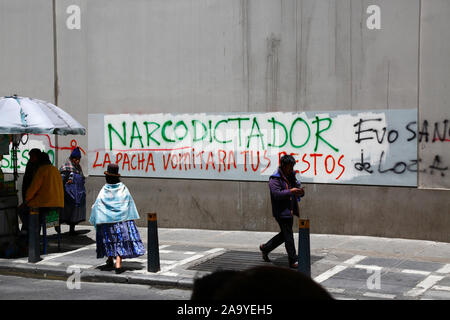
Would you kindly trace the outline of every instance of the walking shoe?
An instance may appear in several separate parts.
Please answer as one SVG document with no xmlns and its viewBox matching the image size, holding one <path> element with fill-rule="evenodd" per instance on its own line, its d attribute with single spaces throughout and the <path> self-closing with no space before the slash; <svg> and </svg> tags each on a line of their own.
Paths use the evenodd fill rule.
<svg viewBox="0 0 450 320">
<path fill-rule="evenodd" d="M 265 262 L 271 262 L 271 261 L 268 256 L 268 252 L 267 254 L 263 249 L 263 245 L 261 244 L 259 247 L 259 248 L 262 253 L 262 257 Z"/>
<path fill-rule="evenodd" d="M 121 268 L 115 268 L 115 272 L 116 274 L 120 274 L 126 271 L 125 270 L 123 267 L 119 267 Z"/>
<path fill-rule="evenodd" d="M 295 263 L 291 263 L 290 262 L 289 267 L 294 269 L 298 269 L 298 262 L 293 262 Z"/>
<path fill-rule="evenodd" d="M 112 267 L 110 268 L 114 267 L 114 263 L 112 259 L 107 259 L 106 263 L 104 264 L 108 267 Z"/>
</svg>

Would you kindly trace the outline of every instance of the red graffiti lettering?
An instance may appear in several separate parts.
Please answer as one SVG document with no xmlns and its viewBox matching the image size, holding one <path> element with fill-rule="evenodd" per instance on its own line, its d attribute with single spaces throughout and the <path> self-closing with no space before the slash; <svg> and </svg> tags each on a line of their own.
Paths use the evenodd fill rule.
<svg viewBox="0 0 450 320">
<path fill-rule="evenodd" d="M 307 169 L 306 169 L 300 172 L 303 174 L 303 173 L 308 171 L 309 170 L 311 165 L 309 164 L 311 163 L 304 158 L 308 155 L 306 154 L 304 154 L 302 158 L 302 160 L 305 164 L 306 162 L 308 166 Z"/>
<path fill-rule="evenodd" d="M 341 177 L 345 170 L 345 167 L 341 164 L 341 160 L 344 158 L 344 154 L 343 156 L 342 154 L 338 161 L 338 164 L 342 169 L 341 173 L 339 175 L 336 179 L 337 180 Z"/>
<path fill-rule="evenodd" d="M 153 154 L 151 153 L 149 153 L 146 166 L 145 172 L 149 171 L 148 170 L 148 167 L 151 166 L 152 166 L 152 170 L 154 171 L 156 170 L 155 167 L 153 158 Z"/>
<path fill-rule="evenodd" d="M 208 157 L 208 159 L 206 165 L 206 170 L 208 170 L 209 163 L 210 165 L 211 163 L 215 171 L 215 166 L 213 157 L 213 153 L 214 152 L 210 151 Z"/>
<path fill-rule="evenodd" d="M 264 153 L 264 160 L 265 160 L 269 161 L 267 162 L 267 166 L 260 172 L 263 173 L 270 167 L 271 161 L 269 157 L 267 157 L 267 150 L 265 150 Z"/>
<path fill-rule="evenodd" d="M 98 156 L 99 156 L 99 152 L 96 153 L 96 158 L 93 165 L 93 168 L 99 167 L 100 166 L 101 168 L 102 164 L 97 164 Z"/>
<path fill-rule="evenodd" d="M 259 152 L 258 150 L 257 152 L 257 162 L 256 167 L 254 167 L 253 162 L 254 157 L 253 154 L 253 149 L 251 152 L 251 166 L 253 171 L 256 172 L 258 169 L 260 163 Z"/>
<path fill-rule="evenodd" d="M 335 167 L 335 160 L 333 156 L 329 155 L 325 158 L 325 169 L 328 174 L 330 174 L 334 171 Z M 331 170 L 328 170 L 328 159 L 330 159 L 331 157 L 333 165 Z"/>
<path fill-rule="evenodd" d="M 221 167 L 223 164 L 223 171 L 226 171 L 226 166 L 225 162 L 226 156 L 226 151 L 221 149 L 218 150 L 219 166 L 219 170 L 217 171 L 221 172 Z"/>
</svg>

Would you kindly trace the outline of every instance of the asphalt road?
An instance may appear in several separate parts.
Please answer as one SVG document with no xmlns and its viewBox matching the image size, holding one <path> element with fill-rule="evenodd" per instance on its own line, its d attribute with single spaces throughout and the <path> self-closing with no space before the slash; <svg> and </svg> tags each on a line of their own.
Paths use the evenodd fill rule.
<svg viewBox="0 0 450 320">
<path fill-rule="evenodd" d="M 0 300 L 189 300 L 191 295 L 191 290 L 187 290 L 170 288 L 159 288 L 142 285 L 136 285 L 105 283 L 97 283 L 81 282 L 78 290 L 73 280 L 69 284 L 65 281 L 53 280 L 47 280 L 0 275 Z"/>
</svg>

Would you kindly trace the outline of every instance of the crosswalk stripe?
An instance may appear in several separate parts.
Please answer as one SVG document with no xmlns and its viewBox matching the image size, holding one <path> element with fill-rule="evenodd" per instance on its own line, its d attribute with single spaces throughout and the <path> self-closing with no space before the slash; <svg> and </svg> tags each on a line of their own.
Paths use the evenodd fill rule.
<svg viewBox="0 0 450 320">
<path fill-rule="evenodd" d="M 353 257 L 334 267 L 314 278 L 315 281 L 319 283 L 323 282 L 340 272 L 341 272 L 351 266 L 352 266 L 356 264 L 365 258 L 367 257 L 365 256 L 357 255 Z"/>
</svg>

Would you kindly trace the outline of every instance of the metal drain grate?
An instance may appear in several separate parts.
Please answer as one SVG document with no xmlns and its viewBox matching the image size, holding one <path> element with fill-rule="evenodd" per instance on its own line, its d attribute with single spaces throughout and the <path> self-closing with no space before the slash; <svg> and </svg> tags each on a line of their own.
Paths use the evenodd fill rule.
<svg viewBox="0 0 450 320">
<path fill-rule="evenodd" d="M 286 254 L 272 253 L 269 256 L 272 262 L 267 262 L 263 261 L 260 252 L 234 251 L 229 251 L 211 259 L 188 268 L 188 270 L 193 270 L 211 272 L 222 270 L 233 270 L 240 271 L 259 266 L 269 266 L 288 267 L 288 257 Z M 321 258 L 311 256 L 311 263 L 313 263 Z"/>
</svg>

